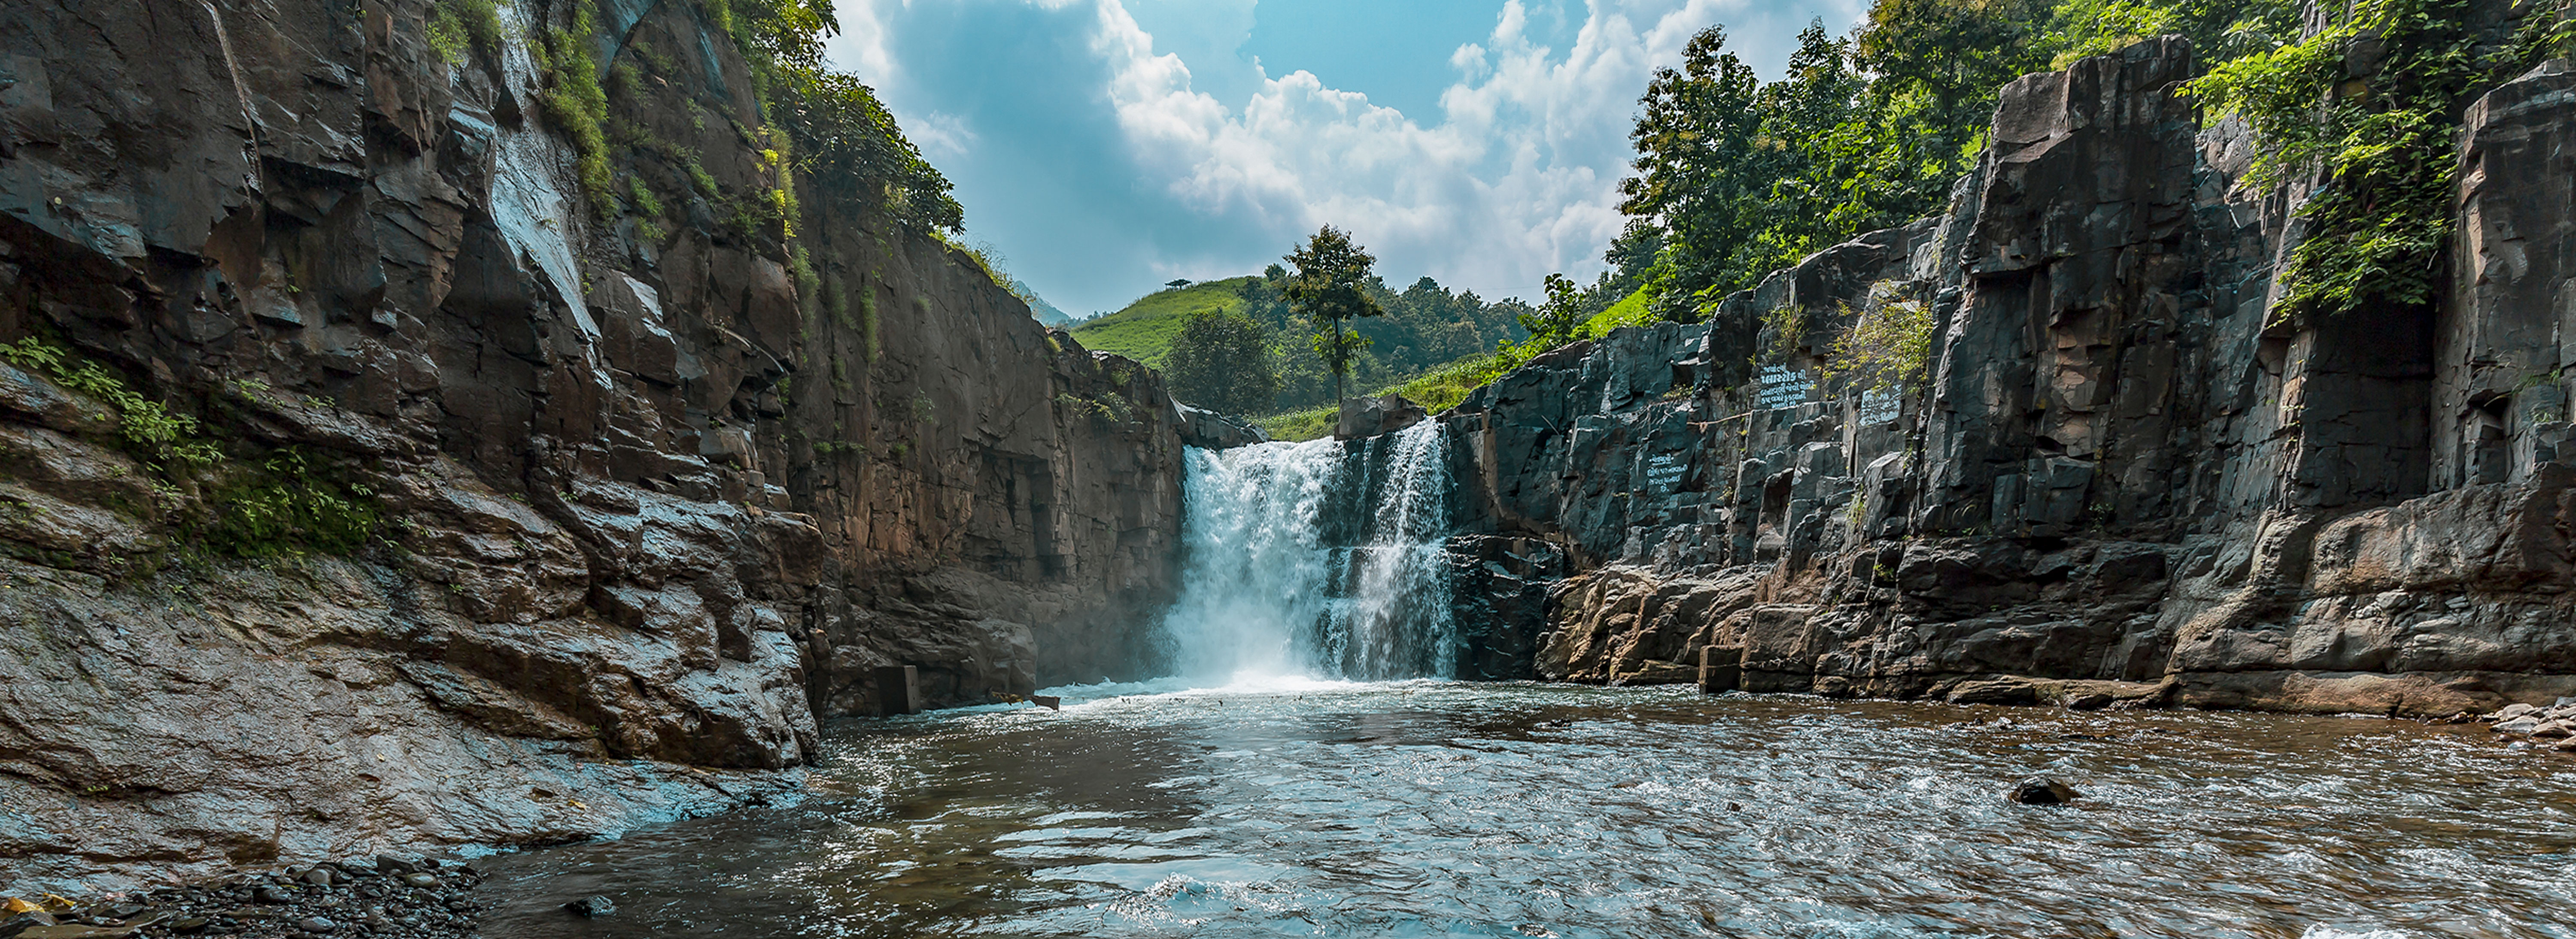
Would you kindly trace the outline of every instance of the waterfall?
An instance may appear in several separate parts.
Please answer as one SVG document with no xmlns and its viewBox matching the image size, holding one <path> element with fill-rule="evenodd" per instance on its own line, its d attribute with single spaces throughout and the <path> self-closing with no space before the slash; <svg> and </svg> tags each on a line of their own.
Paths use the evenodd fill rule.
<svg viewBox="0 0 2576 939">
<path fill-rule="evenodd" d="M 1181 593 L 1163 624 L 1174 666 L 1184 677 L 1208 679 L 1296 675 L 1364 680 L 1450 676 L 1455 668 L 1456 641 L 1445 543 L 1451 527 L 1451 479 L 1446 435 L 1434 421 L 1349 445 L 1331 440 L 1255 445 L 1220 451 L 1190 449 L 1185 487 L 1185 560 Z"/>
</svg>

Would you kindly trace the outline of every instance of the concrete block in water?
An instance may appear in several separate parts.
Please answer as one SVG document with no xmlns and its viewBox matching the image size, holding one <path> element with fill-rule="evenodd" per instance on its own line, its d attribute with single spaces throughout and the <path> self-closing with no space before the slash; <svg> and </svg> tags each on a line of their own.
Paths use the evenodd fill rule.
<svg viewBox="0 0 2576 939">
<path fill-rule="evenodd" d="M 1713 694 L 1740 689 L 1744 648 L 1740 646 L 1709 646 L 1702 649 L 1699 673 L 1699 686 L 1704 693 Z"/>
<path fill-rule="evenodd" d="M 878 709 L 881 714 L 916 714 L 922 710 L 917 667 L 907 665 L 878 667 L 873 670 L 877 689 Z"/>
</svg>

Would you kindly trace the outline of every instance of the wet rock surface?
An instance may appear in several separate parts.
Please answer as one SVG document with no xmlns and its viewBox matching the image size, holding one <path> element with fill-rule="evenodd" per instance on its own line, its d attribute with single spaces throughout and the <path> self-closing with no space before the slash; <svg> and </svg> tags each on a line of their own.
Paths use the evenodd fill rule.
<svg viewBox="0 0 2576 939">
<path fill-rule="evenodd" d="M 2567 532 L 2576 528 L 2576 456 L 2560 457 L 2569 382 L 2557 367 L 2565 290 L 2576 289 L 2575 224 L 2558 142 L 2576 125 L 2567 66 L 2554 62 L 2466 102 L 2453 292 L 2421 307 L 2381 307 L 2321 323 L 2274 323 L 2267 314 L 2275 259 L 2296 246 L 2303 189 L 2244 186 L 2251 137 L 2233 122 L 2204 129 L 2171 88 L 2192 70 L 2188 44 L 2167 37 L 2004 88 L 1987 153 L 1942 215 L 1824 250 L 1723 302 L 1710 323 L 1627 329 L 1539 357 L 1440 417 L 1456 441 L 1466 537 L 1528 538 L 1563 549 L 1570 576 L 1549 586 L 1532 667 L 1539 678 L 1622 684 L 1691 682 L 1705 649 L 1739 650 L 1741 689 L 2095 708 L 2176 705 L 2436 717 L 2576 694 L 2576 622 Z M 1919 310 L 1932 321 L 1929 373 L 1895 388 L 1838 383 L 1822 367 L 1859 316 Z"/>
<path fill-rule="evenodd" d="M 2054 779 L 2034 778 L 2018 783 L 2005 793 L 2006 801 L 2027 805 L 2059 805 L 2073 802 L 2081 795 L 2071 787 Z"/>
</svg>

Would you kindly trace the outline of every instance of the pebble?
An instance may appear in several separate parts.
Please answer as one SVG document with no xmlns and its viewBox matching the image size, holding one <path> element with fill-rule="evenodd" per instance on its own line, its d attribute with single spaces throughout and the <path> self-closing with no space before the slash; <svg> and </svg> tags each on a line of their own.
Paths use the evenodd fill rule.
<svg viewBox="0 0 2576 939">
<path fill-rule="evenodd" d="M 90 903 L 17 914 L 0 914 L 0 939 L 17 939 L 29 929 L 39 929 L 32 936 L 156 939 L 205 936 L 237 936 L 246 939 L 468 939 L 476 935 L 477 906 L 468 892 L 486 876 L 487 867 L 410 861 L 411 876 L 391 881 L 374 879 L 382 864 L 364 860 L 239 873 L 223 881 L 143 892 Z"/>
</svg>

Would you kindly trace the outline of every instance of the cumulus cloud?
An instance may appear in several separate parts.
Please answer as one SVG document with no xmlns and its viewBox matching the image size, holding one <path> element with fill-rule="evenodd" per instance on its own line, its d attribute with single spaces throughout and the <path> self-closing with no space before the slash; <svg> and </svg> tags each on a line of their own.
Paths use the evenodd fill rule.
<svg viewBox="0 0 2576 939">
<path fill-rule="evenodd" d="M 1495 8 L 1491 30 L 1448 56 L 1456 80 L 1438 96 L 1438 114 L 1407 115 L 1298 70 L 1248 81 L 1198 82 L 1191 66 L 1140 24 L 1128 5 L 1152 0 L 954 0 L 998 11 L 1019 3 L 1031 29 L 1064 41 L 1037 44 L 1007 26 L 993 25 L 1020 48 L 1088 59 L 1049 65 L 1060 81 L 1095 83 L 1061 107 L 1064 130 L 1041 143 L 994 122 L 1005 115 L 989 97 L 942 95 L 935 48 L 915 49 L 907 30 L 925 23 L 914 3 L 877 0 L 842 14 L 851 34 L 833 48 L 836 58 L 877 84 L 934 160 L 945 151 L 970 164 L 1009 159 L 994 148 L 1041 146 L 1064 157 L 1054 168 L 1116 209 L 1086 213 L 1082 235 L 1028 214 L 1063 210 L 1062 200 L 1028 199 L 1027 179 L 1000 180 L 970 167 L 952 168 L 973 227 L 1022 260 L 1023 277 L 1078 308 L 1107 308 L 1169 277 L 1211 278 L 1257 270 L 1323 223 L 1345 227 L 1381 257 L 1380 271 L 1397 280 L 1423 274 L 1491 295 L 1533 295 L 1545 274 L 1563 270 L 1587 278 L 1624 221 L 1615 208 L 1637 99 L 1656 67 L 1676 63 L 1691 34 L 1722 21 L 1757 68 L 1778 69 L 1765 55 L 1816 14 L 1842 29 L 1858 14 L 1858 0 L 1756 5 L 1750 0 L 1591 0 L 1573 33 L 1537 29 L 1523 0 L 1506 0 Z M 1219 85 L 1249 88 L 1243 100 L 1225 101 L 1205 89 Z"/>
</svg>

